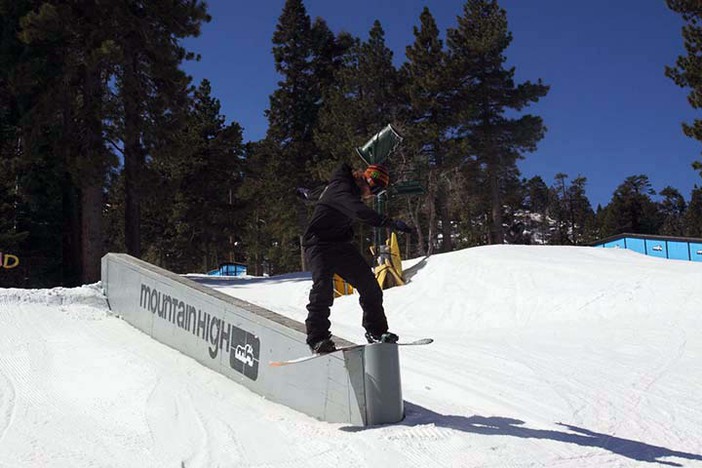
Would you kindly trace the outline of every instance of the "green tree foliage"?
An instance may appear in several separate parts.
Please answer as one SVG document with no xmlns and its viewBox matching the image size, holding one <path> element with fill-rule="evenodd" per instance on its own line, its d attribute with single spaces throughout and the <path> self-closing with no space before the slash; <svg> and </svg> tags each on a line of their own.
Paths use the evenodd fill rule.
<svg viewBox="0 0 702 468">
<path fill-rule="evenodd" d="M 660 234 L 674 236 L 683 236 L 685 231 L 684 220 L 684 216 L 687 206 L 684 198 L 677 189 L 667 186 L 659 194 L 663 198 L 659 205 L 659 210 L 661 215 L 662 223 L 660 230 Z"/>
<path fill-rule="evenodd" d="M 683 216 L 684 230 L 684 234 L 687 236 L 702 238 L 702 187 L 695 186 L 691 194 L 691 198 Z"/>
<path fill-rule="evenodd" d="M 568 223 L 570 227 L 568 243 L 575 245 L 583 245 L 595 240 L 596 234 L 596 227 L 595 214 L 587 197 L 585 187 L 587 183 L 587 178 L 582 176 L 577 176 L 571 183 L 566 192 L 566 196 L 563 201 L 566 208 Z"/>
<path fill-rule="evenodd" d="M 116 52 L 115 70 L 116 86 L 115 114 L 112 118 L 115 125 L 112 131 L 116 138 L 123 142 L 124 182 L 125 241 L 127 252 L 136 256 L 141 256 L 141 210 L 143 180 L 146 160 L 154 144 L 158 139 L 154 132 L 163 127 L 158 124 L 167 121 L 174 103 L 181 102 L 187 88 L 188 78 L 179 67 L 183 60 L 194 58 L 193 54 L 187 52 L 180 43 L 181 39 L 199 35 L 201 23 L 210 20 L 204 1 L 172 2 L 158 1 L 118 2 L 110 5 L 111 11 L 106 16 L 110 21 L 108 28 L 113 35 Z"/>
<path fill-rule="evenodd" d="M 335 75 L 335 80 L 326 90 L 315 133 L 315 141 L 321 151 L 312 162 L 312 172 L 318 178 L 324 180 L 342 160 L 356 166 L 360 161 L 353 148 L 363 145 L 369 138 L 395 119 L 397 112 L 397 95 L 398 79 L 397 72 L 392 62 L 393 52 L 385 45 L 385 34 L 380 22 L 375 21 L 370 31 L 368 40 L 363 42 L 344 36 L 343 39 L 347 47 L 340 67 Z"/>
<path fill-rule="evenodd" d="M 615 191 L 611 201 L 604 209 L 603 220 L 603 236 L 609 236 L 624 233 L 647 234 L 657 234 L 661 223 L 657 205 L 651 198 L 655 193 L 647 176 L 643 175 L 629 176 Z"/>
<path fill-rule="evenodd" d="M 693 162 L 692 165 L 693 169 L 699 172 L 699 173 L 702 178 L 702 162 L 696 161 L 697 162 Z"/>
<path fill-rule="evenodd" d="M 702 6 L 698 0 L 666 0 L 668 7 L 674 11 L 681 14 L 683 19 L 686 23 L 682 30 L 682 34 L 687 55 L 678 57 L 674 67 L 666 67 L 665 72 L 678 86 L 691 89 L 688 95 L 688 101 L 693 108 L 698 109 L 702 108 Z M 702 120 L 696 118 L 691 124 L 683 123 L 683 130 L 686 135 L 702 142 Z"/>
<path fill-rule="evenodd" d="M 22 168 L 20 177 L 16 180 L 16 193 L 21 199 L 17 205 L 19 213 L 26 213 L 30 235 L 22 249 L 30 265 L 57 263 L 61 268 L 49 267 L 51 280 L 65 284 L 96 281 L 99 277 L 99 259 L 102 253 L 103 236 L 101 222 L 102 185 L 107 168 L 113 161 L 103 142 L 102 110 L 104 99 L 104 82 L 111 54 L 109 42 L 103 30 L 99 5 L 85 5 L 74 2 L 33 1 L 2 5 L 3 23 L 7 28 L 2 36 L 2 47 L 6 52 L 6 78 L 12 90 L 9 104 L 17 110 L 14 147 Z M 52 242 L 46 242 L 41 233 L 48 230 Z M 35 277 L 43 274 L 39 268 L 28 274 Z M 63 238 L 58 238 L 55 232 L 63 232 Z"/>
<path fill-rule="evenodd" d="M 50 258 L 57 265 L 51 274 L 53 283 L 74 284 L 99 280 L 99 261 L 105 245 L 102 218 L 106 177 L 116 160 L 112 151 L 115 147 L 123 151 L 126 170 L 122 181 L 126 232 L 125 243 L 130 253 L 139 254 L 138 192 L 140 168 L 165 129 L 174 104 L 186 89 L 187 80 L 177 67 L 188 55 L 179 45 L 178 40 L 198 33 L 199 24 L 207 18 L 203 2 L 89 2 L 44 0 L 4 1 L 0 2 L 2 21 L 0 47 L 4 63 L 0 94 L 13 114 L 11 146 L 18 162 L 14 189 L 15 229 L 25 229 L 30 233 L 23 245 L 24 255 L 33 258 Z M 50 233 L 52 242 L 44 241 L 42 231 Z"/>
<path fill-rule="evenodd" d="M 523 152 L 535 151 L 537 142 L 543 138 L 545 130 L 541 117 L 528 114 L 515 118 L 509 116 L 535 102 L 547 94 L 549 88 L 539 80 L 535 83 L 528 81 L 518 84 L 514 82 L 515 68 L 506 68 L 505 52 L 513 38 L 508 29 L 506 13 L 495 0 L 468 0 L 464 5 L 463 16 L 459 17 L 457 27 L 448 30 L 447 37 L 449 66 L 456 86 L 453 91 L 453 114 L 458 119 L 457 136 L 464 140 L 464 146 L 483 171 L 483 189 L 490 201 L 490 232 L 489 243 L 502 243 L 504 239 L 502 220 L 506 183 L 515 175 L 516 161 L 523 158 Z"/>
<path fill-rule="evenodd" d="M 294 188 L 308 184 L 317 177 L 311 175 L 313 162 L 319 158 L 320 151 L 314 139 L 314 130 L 317 125 L 319 110 L 325 90 L 333 80 L 336 67 L 340 65 L 341 57 L 345 49 L 345 40 L 334 36 L 324 21 L 319 19 L 312 23 L 301 0 L 287 0 L 278 21 L 273 38 L 273 53 L 276 69 L 281 77 L 277 88 L 270 97 L 270 106 L 266 112 L 269 126 L 265 141 L 252 147 L 245 185 L 241 193 L 249 202 L 262 205 L 255 212 L 255 219 L 248 223 L 250 229 L 258 233 L 257 249 L 262 249 L 260 238 L 271 239 L 263 254 L 255 256 L 262 262 L 275 258 L 275 262 L 268 262 L 274 272 L 299 270 L 302 262 L 300 240 L 304 226 L 304 215 L 294 196 Z M 261 269 L 260 264 L 253 269 Z"/>
<path fill-rule="evenodd" d="M 426 175 L 420 180 L 427 189 L 427 195 L 421 200 L 427 208 L 428 239 L 441 236 L 440 251 L 453 251 L 453 214 L 460 210 L 452 210 L 450 187 L 456 183 L 458 161 L 451 149 L 451 134 L 450 90 L 453 84 L 448 81 L 446 54 L 435 20 L 426 6 L 420 16 L 420 25 L 414 27 L 415 42 L 406 48 L 407 61 L 400 70 L 402 83 L 403 115 L 406 136 L 403 146 L 404 152 L 414 156 L 410 161 L 410 174 Z M 431 255 L 435 242 L 427 242 L 426 252 Z M 465 200 L 463 198 L 460 209 L 465 209 Z"/>
<path fill-rule="evenodd" d="M 242 227 L 238 221 L 241 205 L 236 195 L 243 175 L 243 153 L 242 130 L 238 123 L 225 124 L 219 101 L 211 96 L 211 84 L 205 79 L 194 91 L 190 107 L 182 132 L 177 132 L 177 141 L 154 155 L 153 167 L 155 184 L 160 184 L 160 192 L 168 196 L 160 197 L 158 205 L 149 205 L 148 219 L 160 220 L 149 231 L 146 258 L 177 272 L 206 271 L 225 261 L 234 261 L 234 242 Z"/>
<path fill-rule="evenodd" d="M 571 187 L 570 196 L 574 223 L 573 242 L 576 245 L 586 245 L 591 242 L 595 241 L 598 237 L 598 230 L 595 213 L 589 200 L 586 194 L 585 187 L 588 179 L 582 175 L 573 180 Z"/>
<path fill-rule="evenodd" d="M 535 176 L 525 182 L 524 187 L 525 193 L 524 206 L 527 212 L 537 215 L 537 220 L 534 230 L 534 243 L 540 244 L 544 244 L 548 243 L 551 237 L 550 230 L 549 216 L 551 195 L 549 188 L 543 179 L 539 176 Z"/>
<path fill-rule="evenodd" d="M 273 37 L 273 53 L 276 70 L 281 76 L 278 87 L 270 97 L 270 105 L 266 113 L 269 123 L 267 135 L 268 144 L 257 146 L 258 152 L 251 155 L 252 163 L 259 169 L 254 173 L 248 173 L 249 202 L 264 205 L 258 213 L 258 221 L 252 224 L 258 229 L 262 229 L 272 241 L 265 249 L 265 259 L 275 259 L 275 271 L 288 271 L 299 268 L 300 262 L 299 240 L 302 228 L 297 221 L 295 201 L 293 197 L 293 189 L 304 182 L 306 177 L 306 165 L 316 152 L 312 139 L 316 119 L 319 90 L 314 84 L 313 65 L 313 38 L 311 21 L 301 0 L 286 0 Z M 275 199 L 275 204 L 266 202 Z"/>
<path fill-rule="evenodd" d="M 21 244 L 29 233 L 18 228 L 18 208 L 22 200 L 18 192 L 18 180 L 20 172 L 21 154 L 18 147 L 19 139 L 19 114 L 18 103 L 11 90 L 12 73 L 17 64 L 17 58 L 22 47 L 18 39 L 11 34 L 18 26 L 19 19 L 24 8 L 20 2 L 12 3 L 5 1 L 0 1 L 0 245 L 4 252 L 14 254 L 18 252 Z"/>
<path fill-rule="evenodd" d="M 549 211 L 555 223 L 555 229 L 551 242 L 557 244 L 581 245 L 593 241 L 597 236 L 597 224 L 595 214 L 587 197 L 585 187 L 588 179 L 580 175 L 569 184 L 565 181 L 569 176 L 560 172 L 555 178 L 555 183 L 551 190 L 549 198 Z"/>
</svg>

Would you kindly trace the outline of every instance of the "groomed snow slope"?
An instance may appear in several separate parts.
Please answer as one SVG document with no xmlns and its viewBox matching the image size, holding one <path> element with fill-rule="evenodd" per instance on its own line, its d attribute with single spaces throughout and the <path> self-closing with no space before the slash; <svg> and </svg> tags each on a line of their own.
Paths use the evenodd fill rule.
<svg viewBox="0 0 702 468">
<path fill-rule="evenodd" d="M 702 299 L 702 264 L 661 260 L 623 251 L 588 248 L 500 246 L 470 249 L 431 257 L 407 286 L 386 291 L 386 309 L 392 329 L 406 339 L 433 336 L 434 345 L 400 350 L 407 417 L 401 424 L 361 429 L 320 422 L 266 400 L 151 339 L 110 314 L 97 286 L 47 290 L 0 290 L 0 466 L 199 466 L 335 467 L 416 466 L 426 467 L 529 466 L 702 466 Z M 302 321 L 311 282 L 306 274 L 267 278 L 199 279 L 217 289 Z M 332 310 L 333 333 L 356 342 L 363 340 L 357 296 L 338 298 Z"/>
</svg>

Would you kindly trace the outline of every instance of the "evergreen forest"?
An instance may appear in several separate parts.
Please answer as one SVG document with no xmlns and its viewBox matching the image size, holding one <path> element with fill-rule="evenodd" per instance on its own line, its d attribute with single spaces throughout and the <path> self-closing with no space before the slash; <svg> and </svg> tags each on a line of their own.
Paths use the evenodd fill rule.
<svg viewBox="0 0 702 468">
<path fill-rule="evenodd" d="M 386 213 L 410 223 L 415 232 L 401 237 L 403 259 L 489 244 L 585 245 L 621 232 L 702 238 L 702 183 L 687 194 L 669 186 L 657 192 L 646 174 L 633 174 L 620 183 L 606 206 L 592 206 L 586 195 L 587 177 L 583 174 L 558 174 L 554 180 L 522 177 L 517 162 L 530 156 L 547 135 L 547 123 L 529 108 L 549 95 L 549 84 L 536 77 L 519 82 L 505 52 L 513 40 L 507 13 L 496 0 L 466 0 L 455 24 L 441 32 L 429 8 L 425 8 L 412 27 L 413 38 L 399 67 L 387 45 L 381 20 L 372 24 L 365 38 L 332 31 L 323 18 L 311 19 L 302 0 L 286 0 L 271 40 L 272 59 L 280 81 L 269 97 L 267 135 L 258 141 L 245 141 L 236 116 L 225 116 L 208 80 L 196 82 L 184 72 L 184 62 L 200 58 L 182 45 L 212 19 L 203 0 L 0 0 L 0 252 L 19 257 L 19 267 L 1 273 L 0 286 L 29 287 L 73 286 L 100 280 L 100 259 L 106 252 L 124 252 L 177 273 L 206 272 L 225 262 L 245 263 L 250 274 L 278 274 L 303 270 L 300 240 L 312 208 L 295 197 L 296 188 L 322 185 L 341 162 L 363 166 L 354 150 L 389 123 L 405 138 L 388 162 L 396 190 L 389 190 Z M 672 58 L 662 74 L 689 92 L 689 105 L 702 108 L 702 7 L 697 0 L 664 0 L 685 22 L 682 35 L 687 55 Z M 702 119 L 683 124 L 685 135 L 702 142 Z M 366 252 L 374 237 L 371 228 L 358 225 L 357 242 Z M 689 169 L 702 173 L 702 160 Z"/>
</svg>

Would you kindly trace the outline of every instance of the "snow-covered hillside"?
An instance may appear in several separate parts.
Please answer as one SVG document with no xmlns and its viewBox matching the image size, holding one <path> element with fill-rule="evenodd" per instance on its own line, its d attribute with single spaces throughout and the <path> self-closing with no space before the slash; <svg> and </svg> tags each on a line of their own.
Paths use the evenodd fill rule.
<svg viewBox="0 0 702 468">
<path fill-rule="evenodd" d="M 110 314 L 97 286 L 48 290 L 0 290 L 0 467 L 60 466 L 267 466 L 271 467 L 518 466 L 702 466 L 702 264 L 660 260 L 625 251 L 588 248 L 502 246 L 470 249 L 431 257 L 407 286 L 386 290 L 386 309 L 392 330 L 407 339 L 429 336 L 436 340 L 433 345 L 400 350 L 407 415 L 403 423 L 380 427 L 354 428 L 320 422 L 262 398 L 151 339 Z M 306 273 L 268 278 L 196 278 L 212 287 L 302 321 L 311 281 Z M 353 341 L 363 341 L 357 295 L 338 299 L 332 311 L 333 333 Z"/>
</svg>

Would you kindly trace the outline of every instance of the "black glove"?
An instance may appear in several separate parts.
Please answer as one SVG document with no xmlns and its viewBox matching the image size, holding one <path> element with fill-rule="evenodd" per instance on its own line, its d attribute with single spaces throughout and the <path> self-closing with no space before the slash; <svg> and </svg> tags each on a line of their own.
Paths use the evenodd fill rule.
<svg viewBox="0 0 702 468">
<path fill-rule="evenodd" d="M 389 227 L 393 230 L 405 233 L 412 233 L 413 231 L 414 230 L 403 221 L 401 220 L 393 220 L 389 222 Z"/>
</svg>

